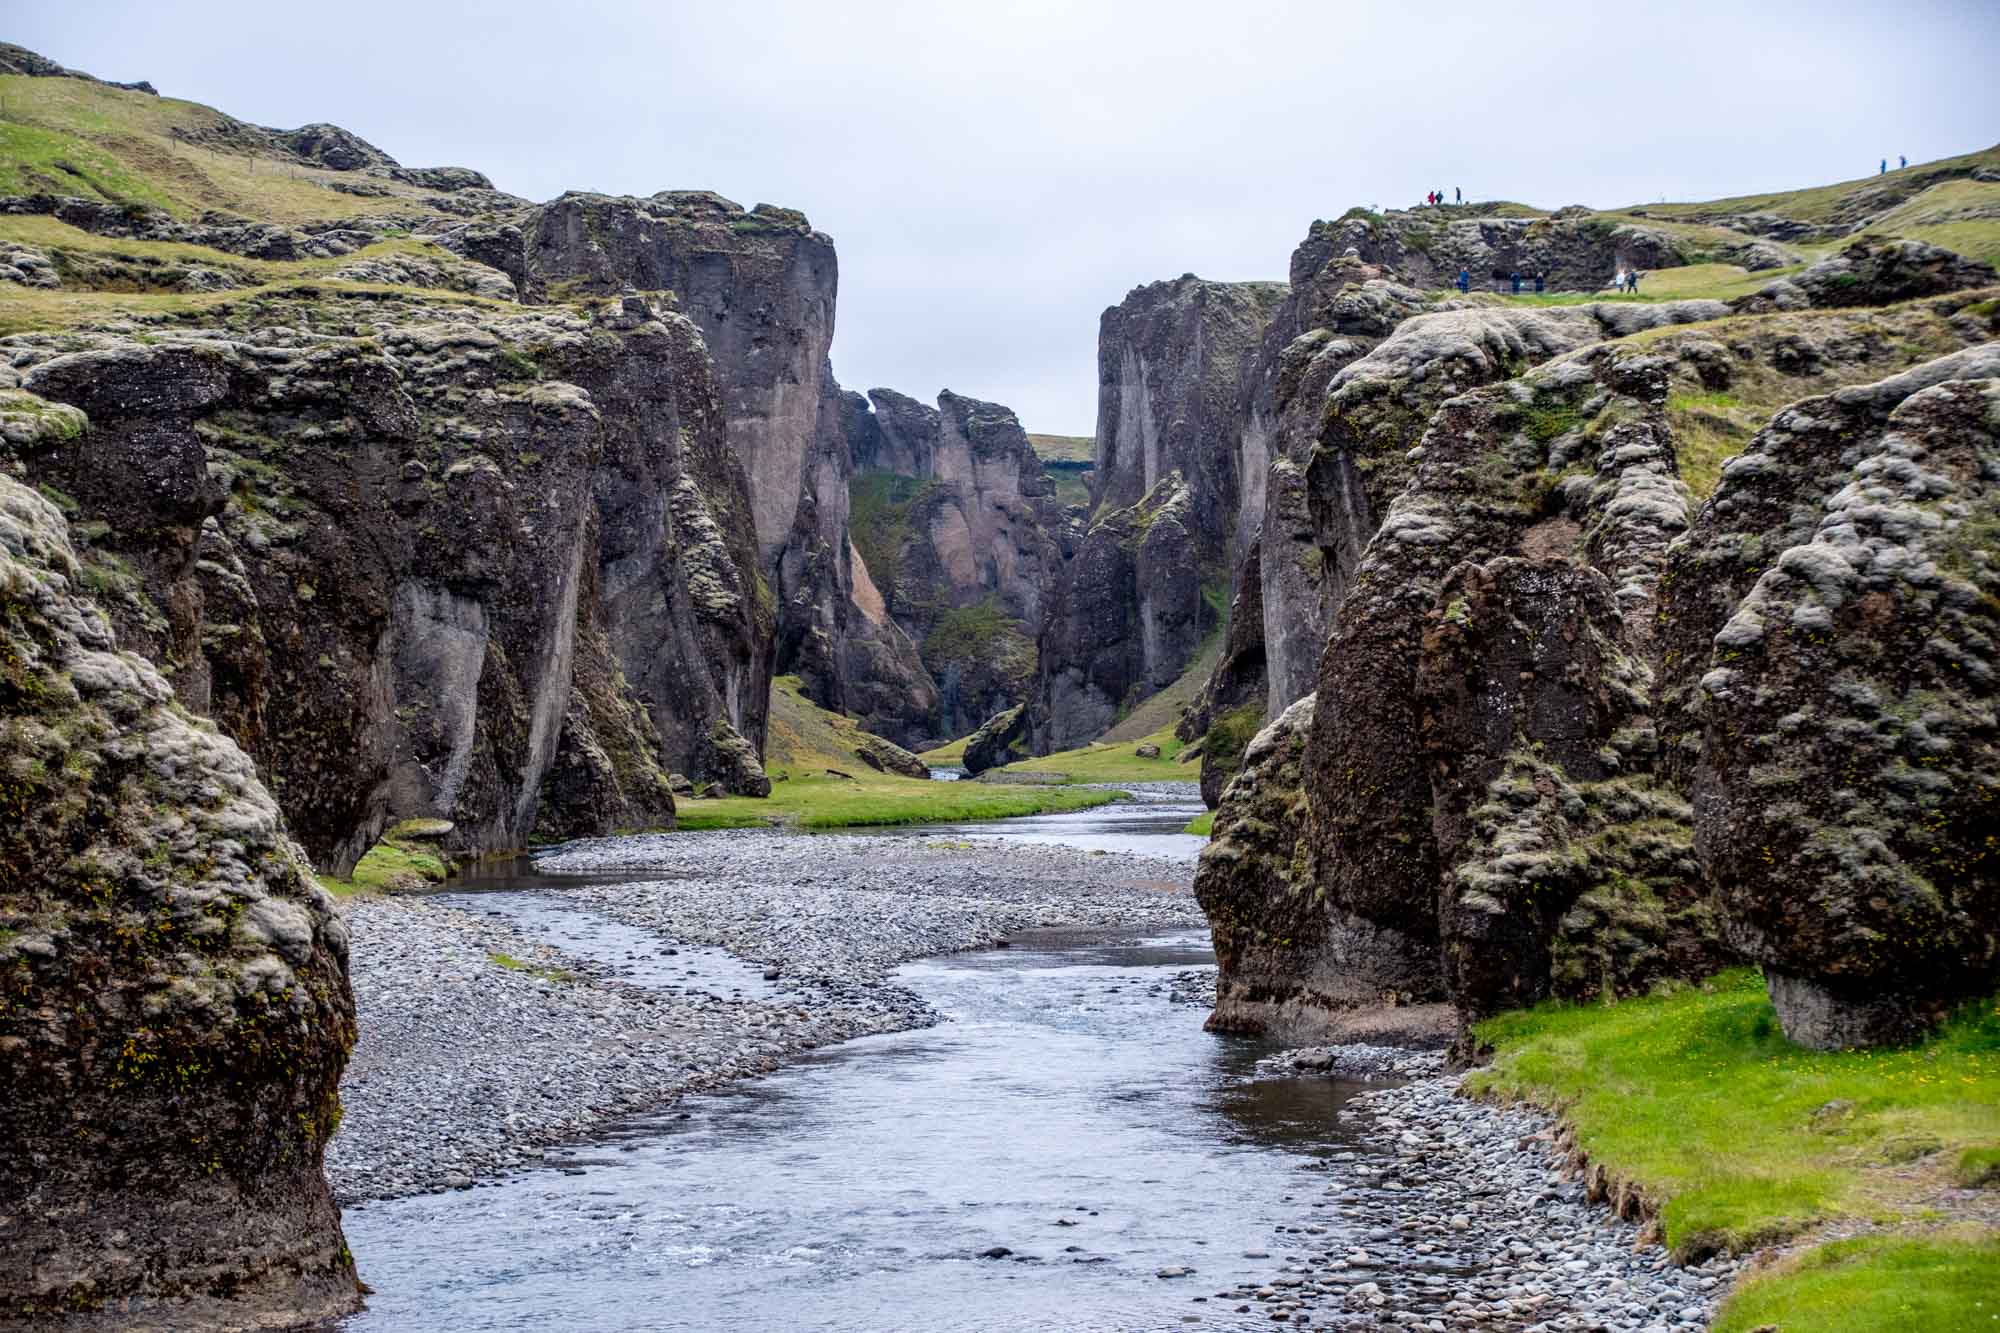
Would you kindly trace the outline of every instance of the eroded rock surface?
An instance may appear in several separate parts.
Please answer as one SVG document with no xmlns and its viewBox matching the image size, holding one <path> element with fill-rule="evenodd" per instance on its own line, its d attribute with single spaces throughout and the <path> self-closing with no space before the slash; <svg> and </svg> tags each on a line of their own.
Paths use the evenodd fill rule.
<svg viewBox="0 0 2000 1333">
<path fill-rule="evenodd" d="M 291 1326 L 353 1309 L 360 1290 L 321 1165 L 338 1117 L 337 1082 L 355 1035 L 344 926 L 244 753 L 212 725 L 187 713 L 158 669 L 119 647 L 108 619 L 79 593 L 91 581 L 54 503 L 0 474 L 0 990 L 0 1044 L 8 1079 L 0 1117 L 0 1304 L 20 1327 L 148 1329 Z M 41 418 L 58 437 L 80 424 L 58 410 Z M 9 441 L 28 434 L 22 413 L 11 413 Z"/>
<path fill-rule="evenodd" d="M 12 339 L 7 379 L 31 392 L 14 400 L 26 414 L 54 401 L 83 409 L 89 426 L 12 447 L 6 466 L 69 497 L 86 538 L 84 558 L 126 643 L 164 666 L 190 706 L 211 715 L 260 762 L 299 837 L 322 866 L 344 872 L 388 824 L 414 816 L 451 820 L 457 849 L 522 846 L 537 827 L 543 795 L 582 806 L 550 810 L 550 828 L 577 833 L 606 817 L 646 826 L 671 817 L 659 770 L 732 786 L 756 781 L 711 742 L 718 721 L 755 746 L 764 734 L 774 615 L 758 571 L 747 496 L 702 338 L 687 320 L 637 296 L 588 316 L 567 308 L 499 315 L 412 299 L 371 303 L 366 337 L 340 303 L 259 306 L 218 327 L 167 330 L 142 342 L 114 333 Z M 560 747 L 567 775 L 543 792 Z"/>
</svg>

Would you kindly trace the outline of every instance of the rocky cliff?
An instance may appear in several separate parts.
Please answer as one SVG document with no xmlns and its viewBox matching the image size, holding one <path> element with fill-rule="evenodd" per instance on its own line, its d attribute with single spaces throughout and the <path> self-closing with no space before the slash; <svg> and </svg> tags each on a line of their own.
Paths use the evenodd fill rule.
<svg viewBox="0 0 2000 1333">
<path fill-rule="evenodd" d="M 668 191 L 644 199 L 572 193 L 537 209 L 521 224 L 520 286 L 529 300 L 666 289 L 702 331 L 723 388 L 728 437 L 748 480 L 761 571 L 772 581 L 778 615 L 778 670 L 798 674 L 816 703 L 855 715 L 893 738 L 913 741 L 933 738 L 938 694 L 906 632 L 880 613 L 870 571 L 856 567 L 849 533 L 852 406 L 833 379 L 827 358 L 836 323 L 837 261 L 832 242 L 797 211 L 763 204 L 749 211 L 707 191 Z"/>
<path fill-rule="evenodd" d="M 1099 341 L 1099 402 L 1091 519 L 1053 601 L 1038 646 L 1035 724 L 1037 750 L 1062 749 L 1092 739 L 1138 702 L 1174 681 L 1194 658 L 1204 637 L 1219 627 L 1231 562 L 1240 554 L 1246 514 L 1260 513 L 1266 460 L 1235 426 L 1240 381 L 1287 289 L 1279 283 L 1217 283 L 1186 276 L 1136 289 L 1101 318 Z"/>
<path fill-rule="evenodd" d="M 1257 546 L 1264 594 L 1264 657 L 1279 700 L 1273 622 L 1330 608 L 1308 737 L 1298 716 L 1254 742 L 1244 775 L 1226 789 L 1200 879 L 1225 963 L 1218 1026 L 1350 1031 L 1360 1012 L 1449 1000 L 1462 1022 L 1545 997 L 1629 993 L 1666 976 L 1700 975 L 1740 949 L 1766 963 L 1788 1032 L 1815 1045 L 1903 1035 L 1994 975 L 1991 870 L 1974 845 L 1987 721 L 1945 683 L 1977 679 L 1985 565 L 1983 379 L 1995 330 L 1991 293 L 1973 291 L 1869 311 L 1734 316 L 1715 303 L 1418 313 L 1324 378 L 1321 419 L 1298 489 L 1321 522 L 1301 525 L 1339 574 L 1275 584 L 1270 519 Z M 1855 748 L 1828 729 L 1877 737 L 1876 788 L 1856 789 Z M 1812 396 L 1920 363 L 1924 368 L 1819 402 Z M 1983 276 L 1975 267 L 1915 264 L 1961 284 Z M 1949 775 L 1916 777 L 1924 745 Z M 1907 272 L 1909 256 L 1847 265 Z M 1882 590 L 1860 615 L 1860 587 Z"/>
<path fill-rule="evenodd" d="M 80 592 L 94 583 L 92 567 L 78 558 L 57 505 L 0 474 L 0 990 L 0 1044 L 8 1075 L 0 1115 L 0 1320 L 22 1327 L 165 1329 L 288 1327 L 346 1313 L 361 1295 L 321 1162 L 339 1118 L 337 1083 L 355 1034 L 344 925 L 295 845 L 247 756 L 211 724 L 187 713 L 154 665 L 119 648 L 109 620 Z M 18 399 L 6 418 L 6 438 L 17 447 L 74 439 L 83 421 L 67 408 L 20 409 Z"/>
<path fill-rule="evenodd" d="M 875 389 L 868 396 L 869 410 L 849 417 L 850 444 L 854 465 L 852 523 L 854 544 L 891 620 L 920 647 L 922 663 L 938 686 L 929 737 L 963 736 L 995 713 L 1026 701 L 1035 675 L 1035 647 L 1051 592 L 1063 569 L 1065 522 L 1055 500 L 1055 488 L 1012 410 L 944 390 L 935 409 L 891 390 Z"/>
<path fill-rule="evenodd" d="M 7 382 L 25 392 L 19 411 L 40 401 L 75 405 L 88 421 L 71 437 L 14 445 L 7 466 L 63 496 L 79 521 L 85 561 L 126 641 L 166 668 L 192 706 L 211 715 L 258 760 L 308 851 L 326 868 L 347 868 L 388 823 L 417 815 L 451 820 L 457 848 L 520 846 L 537 832 L 551 771 L 549 827 L 567 832 L 670 821 L 666 769 L 750 791 L 764 780 L 739 751 L 762 740 L 771 657 L 772 597 L 758 575 L 749 501 L 701 336 L 686 319 L 637 297 L 595 311 L 455 305 L 414 293 L 353 304 L 333 292 L 217 309 L 220 320 L 184 320 L 137 338 L 116 332 L 24 335 L 9 341 Z M 564 799 L 599 809 L 596 818 L 561 809 Z"/>
</svg>

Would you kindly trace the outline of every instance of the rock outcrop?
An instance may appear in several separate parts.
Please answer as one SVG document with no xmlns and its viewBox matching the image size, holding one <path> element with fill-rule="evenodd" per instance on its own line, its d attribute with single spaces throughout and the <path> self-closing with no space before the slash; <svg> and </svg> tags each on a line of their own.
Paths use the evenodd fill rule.
<svg viewBox="0 0 2000 1333">
<path fill-rule="evenodd" d="M 890 620 L 919 648 L 923 666 L 936 685 L 935 714 L 908 729 L 913 740 L 964 735 L 986 718 L 1029 695 L 1035 672 L 1035 646 L 1063 560 L 1064 519 L 1055 501 L 1055 488 L 1012 410 L 944 390 L 935 409 L 888 389 L 875 389 L 867 397 L 871 409 L 848 417 L 849 440 L 854 466 L 850 521 L 854 544 Z"/>
<path fill-rule="evenodd" d="M 572 192 L 533 211 L 521 229 L 520 287 L 533 300 L 611 295 L 627 289 L 670 290 L 703 334 L 723 389 L 728 438 L 748 479 L 760 577 L 769 579 L 777 610 L 778 670 L 799 674 L 813 700 L 905 740 L 929 740 L 938 694 L 909 637 L 880 613 L 879 582 L 855 563 L 849 530 L 850 412 L 826 360 L 836 322 L 837 262 L 832 242 L 797 211 L 764 204 L 748 211 L 708 191 L 667 191 L 643 199 Z M 510 260 L 479 253 L 485 262 L 508 268 Z"/>
<path fill-rule="evenodd" d="M 1765 270 L 1794 261 L 1781 246 L 1747 237 L 1696 252 L 1674 232 L 1639 221 L 1593 213 L 1587 209 L 1564 209 L 1545 217 L 1499 216 L 1487 205 L 1371 212 L 1356 208 L 1331 225 L 1336 253 L 1352 248 L 1363 261 L 1392 269 L 1412 286 L 1432 288 L 1451 285 L 1464 270 L 1481 291 L 1511 282 L 1512 276 L 1541 277 L 1551 289 L 1593 291 L 1605 288 L 1619 269 L 1653 270 L 1712 260 Z"/>
<path fill-rule="evenodd" d="M 661 770 L 750 792 L 763 778 L 717 737 L 719 724 L 754 748 L 762 741 L 773 642 L 770 594 L 759 578 L 749 502 L 701 335 L 683 317 L 636 296 L 587 316 L 565 308 L 505 315 L 411 298 L 370 302 L 365 337 L 340 301 L 258 303 L 227 325 L 161 331 L 142 343 L 116 333 L 16 337 L 5 378 L 33 393 L 15 404 L 71 403 L 89 418 L 73 437 L 14 446 L 6 466 L 68 497 L 87 540 L 82 554 L 126 643 L 165 667 L 190 706 L 210 715 L 260 763 L 300 839 L 322 866 L 343 872 L 387 825 L 415 816 L 451 820 L 455 850 L 521 846 L 538 830 L 546 774 L 565 755 L 551 796 L 589 809 L 550 812 L 549 832 L 598 831 L 671 819 Z"/>
<path fill-rule="evenodd" d="M 968 739 L 964 749 L 964 766 L 969 774 L 976 775 L 1024 756 L 1029 723 L 1028 707 L 1024 702 L 995 715 L 982 724 Z"/>
<path fill-rule="evenodd" d="M 1241 380 L 1288 288 L 1278 283 L 1214 283 L 1187 276 L 1138 288 L 1101 317 L 1099 344 L 1099 402 L 1091 518 L 1044 624 L 1038 647 L 1035 748 L 1046 752 L 1082 743 L 1102 732 L 1125 710 L 1179 678 L 1218 621 L 1224 586 L 1247 533 L 1244 515 L 1260 511 L 1264 457 L 1246 457 L 1235 420 Z"/>
<path fill-rule="evenodd" d="M 287 1327 L 340 1315 L 358 1305 L 360 1290 L 321 1161 L 340 1114 L 336 1087 L 356 1032 L 343 922 L 284 828 L 278 808 L 239 747 L 181 707 L 158 669 L 119 647 L 107 618 L 79 593 L 93 582 L 54 503 L 0 474 L 0 991 L 0 1047 L 7 1070 L 0 1131 L 0 1309 L 28 1327 L 152 1329 Z M 82 429 L 75 412 L 8 413 L 6 438 L 17 447 Z"/>
<path fill-rule="evenodd" d="M 1790 279 L 1779 279 L 1754 294 L 1731 303 L 1736 309 L 1747 312 L 1825 307 L 1881 306 L 1916 298 L 1990 286 L 1999 280 L 1992 266 L 1915 239 L 1863 239 L 1818 262 Z"/>
<path fill-rule="evenodd" d="M 1662 978 L 1703 975 L 1740 951 L 1766 964 L 1789 1031 L 1817 1045 L 1903 1034 L 1994 977 L 1991 872 L 1977 846 L 1991 716 L 1970 702 L 1988 632 L 1975 605 L 1993 541 L 1981 518 L 1990 439 L 1972 426 L 1989 349 L 1955 353 L 1874 389 L 1838 389 L 1996 332 L 1992 306 L 1977 291 L 1878 311 L 1728 319 L 1712 304 L 1529 311 L 1449 310 L 1413 317 L 1327 378 L 1325 423 L 1313 457 L 1323 512 L 1380 512 L 1349 535 L 1358 555 L 1339 580 L 1304 750 L 1274 770 L 1279 736 L 1259 735 L 1221 801 L 1203 891 L 1228 911 L 1218 1024 L 1336 1032 L 1418 1002 L 1449 1000 L 1461 1024 L 1545 997 L 1637 993 Z M 1745 407 L 1833 390 L 1783 412 L 1736 463 L 1692 530 L 1687 482 L 1747 440 Z M 1823 607 L 1816 547 L 1859 543 L 1871 561 L 1890 537 L 1903 544 Z M 1876 787 L 1829 767 L 1866 728 L 1880 741 Z M 1729 674 L 1756 640 L 1746 610 L 1762 595 L 1757 630 L 1784 649 L 1756 682 Z M 1214 709 L 1206 748 L 1226 757 L 1243 718 Z M 1887 588 L 1904 564 L 1919 576 L 1863 616 L 1862 578 Z M 1951 863 L 1966 881 L 1909 902 Z M 1887 422 L 1908 398 L 1920 445 Z M 1914 758 L 1925 743 L 1947 775 L 1932 785 Z M 1792 849 L 1790 870 L 1746 864 L 1770 849 Z M 1794 642 L 1771 632 L 1780 612 L 1803 617 Z M 1951 838 L 1919 830 L 1920 812 L 1954 824 Z M 1427 413 L 1419 446 L 1407 447 L 1408 411 Z M 1287 589 L 1263 621 L 1298 611 Z M 1268 526 L 1256 546 L 1267 571 L 1273 550 Z M 1332 461 L 1358 460 L 1342 486 Z M 1852 843 L 1814 832 L 1855 827 Z"/>
<path fill-rule="evenodd" d="M 1993 656 L 2000 582 L 2000 343 L 1990 343 L 1888 379 L 1789 407 L 1733 462 L 1676 558 L 1682 612 L 1698 630 L 1714 628 L 1711 652 L 1694 656 L 1684 674 L 1699 673 L 1700 752 L 1692 778 L 1698 842 L 1734 942 L 1764 967 L 1784 1030 L 1795 1041 L 1824 1049 L 1913 1039 L 1960 999 L 1990 990 L 2000 976 L 2000 818 L 1994 811 L 2000 759 Z M 1713 627 L 1718 589 L 1741 593 L 1724 624 Z"/>
</svg>

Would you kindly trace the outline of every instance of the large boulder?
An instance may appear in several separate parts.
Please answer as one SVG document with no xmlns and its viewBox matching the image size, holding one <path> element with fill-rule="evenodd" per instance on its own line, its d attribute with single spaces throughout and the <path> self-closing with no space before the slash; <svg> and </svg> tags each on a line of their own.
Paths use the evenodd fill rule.
<svg viewBox="0 0 2000 1333">
<path fill-rule="evenodd" d="M 163 675 L 139 656 L 120 652 L 106 616 L 77 593 L 87 578 L 55 505 L 0 474 L 0 989 L 0 1046 L 7 1078 L 0 1123 L 0 1308 L 32 1326 L 150 1328 L 288 1327 L 340 1315 L 358 1304 L 360 1290 L 321 1162 L 339 1118 L 338 1081 L 356 1032 L 343 921 L 286 832 L 278 808 L 241 748 L 180 706 Z"/>
<path fill-rule="evenodd" d="M 1796 439 L 1824 437 L 1828 423 L 1843 423 L 1830 454 L 1789 501 L 1817 517 L 1809 537 L 1766 549 L 1753 585 L 1715 635 L 1700 686 L 1704 744 L 1694 790 L 1698 844 L 1736 943 L 1764 967 L 1782 1024 L 1793 1041 L 1826 1049 L 1915 1039 L 1962 998 L 1990 993 L 2000 974 L 2000 720 L 1996 720 L 1996 638 L 2000 638 L 2000 344 L 1989 344 L 1885 381 L 1788 408 L 1732 467 L 1690 542 L 1716 544 L 1706 527 L 1739 525 L 1726 503 L 1796 452 Z"/>
<path fill-rule="evenodd" d="M 1028 732 L 1028 707 L 1024 702 L 991 717 L 968 739 L 964 749 L 964 765 L 968 773 L 975 775 L 1011 762 L 1020 757 Z"/>
<path fill-rule="evenodd" d="M 930 777 L 929 766 L 921 758 L 885 739 L 866 733 L 859 733 L 855 738 L 855 749 L 858 756 L 864 763 L 880 772 L 911 778 L 926 780 Z"/>
</svg>

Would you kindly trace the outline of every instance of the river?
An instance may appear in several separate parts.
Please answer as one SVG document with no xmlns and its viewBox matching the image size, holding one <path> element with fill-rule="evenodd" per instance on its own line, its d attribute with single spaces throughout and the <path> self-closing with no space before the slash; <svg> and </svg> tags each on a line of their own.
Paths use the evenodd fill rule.
<svg viewBox="0 0 2000 1333">
<path fill-rule="evenodd" d="M 1357 1086 L 1319 1078 L 1250 1078 L 1259 1045 L 1202 1033 L 1205 1007 L 1170 1000 L 1174 978 L 1213 963 L 1206 937 L 1187 931 L 1150 939 L 1056 932 L 1019 938 L 1013 947 L 906 965 L 896 977 L 946 1016 L 940 1026 L 856 1041 L 812 1055 L 773 1075 L 624 1123 L 606 1139 L 551 1155 L 549 1166 L 470 1189 L 351 1207 L 345 1229 L 373 1295 L 345 1330 L 747 1328 L 920 1329 L 1185 1327 L 1186 1322 L 1242 1321 L 1206 1296 L 1266 1271 L 1273 1230 L 1294 1214 L 1297 1173 L 1344 1146 L 1333 1137 L 1337 1104 Z M 563 903 L 564 880 L 518 865 L 490 872 L 447 901 L 491 913 L 576 955 L 613 963 L 635 984 L 683 983 L 754 996 L 765 984 L 758 970 L 714 949 L 664 954 L 647 933 Z M 981 836 L 1185 854 L 1183 826 L 1199 807 L 1156 802 L 919 833 L 922 837 Z"/>
</svg>

